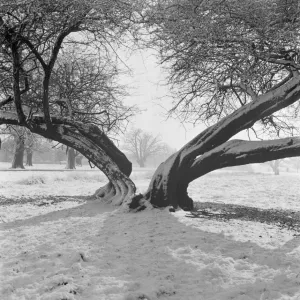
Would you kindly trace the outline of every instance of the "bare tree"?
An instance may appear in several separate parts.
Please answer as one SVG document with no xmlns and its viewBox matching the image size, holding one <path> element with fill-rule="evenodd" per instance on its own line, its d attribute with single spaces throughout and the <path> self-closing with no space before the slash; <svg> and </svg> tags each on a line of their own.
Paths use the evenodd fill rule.
<svg viewBox="0 0 300 300">
<path fill-rule="evenodd" d="M 124 150 L 128 151 L 137 162 L 141 168 L 145 167 L 147 159 L 157 154 L 163 150 L 163 144 L 158 135 L 154 137 L 151 133 L 144 132 L 140 129 L 133 129 L 127 133 L 124 140 Z"/>
<path fill-rule="evenodd" d="M 84 50 L 88 55 L 94 51 L 98 53 L 102 59 L 110 62 L 115 53 L 114 49 L 124 40 L 128 41 L 128 35 L 135 36 L 136 26 L 132 19 L 134 15 L 134 3 L 130 1 L 104 1 L 100 0 L 92 1 L 80 1 L 74 0 L 46 2 L 42 0 L 15 2 L 5 0 L 0 3 L 0 39 L 2 50 L 0 54 L 2 86 L 0 107 L 6 107 L 14 102 L 14 110 L 9 112 L 2 110 L 0 119 L 0 123 L 17 125 L 27 127 L 33 132 L 66 145 L 73 148 L 81 153 L 106 174 L 110 181 L 108 185 L 99 191 L 98 195 L 103 197 L 107 196 L 113 203 L 120 203 L 124 200 L 129 200 L 135 191 L 135 186 L 129 178 L 132 166 L 126 157 L 114 144 L 108 137 L 99 125 L 94 123 L 90 118 L 96 113 L 100 115 L 98 108 L 92 109 L 79 105 L 74 107 L 78 113 L 71 113 L 73 108 L 69 105 L 72 110 L 65 109 L 67 114 L 58 113 L 59 103 L 55 102 L 63 99 L 56 99 L 52 96 L 55 90 L 51 84 L 61 50 L 65 46 L 72 44 L 79 44 L 88 47 Z M 117 118 L 112 118 L 104 106 L 105 128 L 117 126 L 119 120 L 119 128 L 124 128 L 124 124 L 132 114 L 127 114 L 122 108 Z M 90 117 L 83 121 L 79 116 L 86 112 Z M 67 106 L 69 98 L 64 95 Z M 29 109 L 25 110 L 26 104 Z"/>
<path fill-rule="evenodd" d="M 271 168 L 273 171 L 275 175 L 279 175 L 280 171 L 279 172 L 279 167 L 281 160 L 275 160 L 273 161 L 269 161 L 268 164 Z"/>
<path fill-rule="evenodd" d="M 140 208 L 150 203 L 157 207 L 171 206 L 192 209 L 193 202 L 186 192 L 190 182 L 216 169 L 231 166 L 262 162 L 300 155 L 300 138 L 293 136 L 296 130 L 292 120 L 299 113 L 300 84 L 300 63 L 299 56 L 300 22 L 298 1 L 260 0 L 212 0 L 208 1 L 188 0 L 153 1 L 145 2 L 140 12 L 136 12 L 134 5 L 137 1 L 77 1 L 73 0 L 45 2 L 41 0 L 32 1 L 26 0 L 12 4 L 7 0 L 1 3 L 0 34 L 2 50 L 0 56 L 1 79 L 5 82 L 2 89 L 0 108 L 14 102 L 15 112 L 0 111 L 0 124 L 10 124 L 28 127 L 33 132 L 62 143 L 80 152 L 105 173 L 110 183 L 97 191 L 97 196 L 116 204 L 126 203 L 131 208 Z M 134 20 L 138 15 L 140 24 L 147 27 L 151 36 L 146 39 L 150 47 L 157 47 L 162 63 L 170 74 L 169 80 L 174 96 L 173 112 L 183 120 L 196 123 L 205 121 L 209 127 L 194 138 L 158 167 L 145 194 L 134 197 L 135 185 L 128 177 L 131 172 L 131 164 L 126 157 L 112 142 L 99 126 L 88 122 L 82 122 L 69 115 L 60 116 L 50 104 L 50 83 L 62 45 L 76 42 L 96 45 L 109 55 L 108 46 L 119 42 L 130 33 L 134 34 L 138 24 Z M 264 132 L 274 132 L 279 138 L 281 133 L 285 138 L 257 141 L 231 140 L 233 136 L 244 130 L 256 130 L 253 125 L 257 123 Z M 36 111 L 25 111 L 23 106 L 38 71 L 42 79 L 39 83 L 41 97 L 36 98 Z"/>
<path fill-rule="evenodd" d="M 4 161 L 7 162 L 11 161 L 12 160 L 12 156 L 14 148 L 14 143 L 13 136 L 6 133 L 1 132 L 2 137 L 1 150 L 2 151 L 4 152 Z"/>
<path fill-rule="evenodd" d="M 64 168 L 69 169 L 76 169 L 76 150 L 72 149 L 74 148 L 68 147 L 66 153 L 67 151 L 67 158 L 66 167 Z"/>
<path fill-rule="evenodd" d="M 24 169 L 24 162 L 25 142 L 25 133 L 26 135 L 24 128 L 18 128 L 18 130 L 15 129 L 13 136 L 14 136 L 14 145 L 15 143 L 14 152 L 12 163 L 12 164 L 11 168 L 14 169 L 19 168 Z"/>
<path fill-rule="evenodd" d="M 82 162 L 83 156 L 82 155 L 78 155 L 75 157 L 76 165 L 78 166 L 82 166 Z"/>
<path fill-rule="evenodd" d="M 295 167 L 295 168 L 298 174 L 300 167 L 300 157 L 296 157 L 291 159 L 290 160 Z"/>
<path fill-rule="evenodd" d="M 232 166 L 269 161 L 300 154 L 300 138 L 293 136 L 297 131 L 292 122 L 299 111 L 300 87 L 300 55 L 298 42 L 300 37 L 300 22 L 298 1 L 264 1 L 238 0 L 212 1 L 184 0 L 180 1 L 153 1 L 144 12 L 144 21 L 147 25 L 151 34 L 150 43 L 158 49 L 161 61 L 169 75 L 168 81 L 173 92 L 174 106 L 170 113 L 180 117 L 183 121 L 206 122 L 208 128 L 199 134 L 157 168 L 144 198 L 156 206 L 165 206 L 170 205 L 187 209 L 193 209 L 193 201 L 187 194 L 187 188 L 190 182 L 216 169 Z M 274 132 L 278 139 L 257 141 L 231 140 L 233 136 L 244 130 L 256 130 L 254 123 L 264 132 Z"/>
</svg>

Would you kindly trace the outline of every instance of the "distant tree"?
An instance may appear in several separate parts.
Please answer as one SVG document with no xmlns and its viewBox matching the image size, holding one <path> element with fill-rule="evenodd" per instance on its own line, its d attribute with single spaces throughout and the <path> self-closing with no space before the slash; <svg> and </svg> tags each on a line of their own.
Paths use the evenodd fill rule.
<svg viewBox="0 0 300 300">
<path fill-rule="evenodd" d="M 298 173 L 300 169 L 300 157 L 293 157 L 295 158 L 291 158 L 290 160 L 292 164 L 295 168 L 297 172 Z"/>
<path fill-rule="evenodd" d="M 14 140 L 12 135 L 3 134 L 2 140 L 1 151 L 4 152 L 4 161 L 6 162 L 10 162 L 12 161 L 12 157 L 14 148 Z"/>
<path fill-rule="evenodd" d="M 300 166 L 300 158 L 297 158 L 296 160 L 295 167 L 296 165 L 297 174 L 299 172 Z"/>
<path fill-rule="evenodd" d="M 129 177 L 132 167 L 130 162 L 108 137 L 107 132 L 116 134 L 125 127 L 128 120 L 136 111 L 124 105 L 119 94 L 114 92 L 114 87 L 121 87 L 119 59 L 115 52 L 119 46 L 135 41 L 138 24 L 133 20 L 137 17 L 136 8 L 140 1 L 118 0 L 104 1 L 100 0 L 90 1 L 67 0 L 63 1 L 56 0 L 52 1 L 36 0 L 14 1 L 2 0 L 0 4 L 0 41 L 1 45 L 0 60 L 0 109 L 0 124 L 9 124 L 27 127 L 31 131 L 75 149 L 85 156 L 96 166 L 104 172 L 109 179 L 107 186 L 103 187 L 103 191 L 116 203 L 122 203 L 125 199 L 129 201 L 135 190 L 135 186 Z M 92 97 L 86 96 L 84 102 L 80 102 L 80 98 L 75 99 L 67 94 L 59 95 L 59 91 L 68 91 L 68 89 L 59 90 L 54 83 L 57 77 L 62 78 L 57 67 L 59 63 L 64 63 L 64 59 L 60 60 L 65 49 L 74 44 L 81 45 L 86 59 L 94 62 L 95 70 L 99 65 L 98 74 L 103 80 L 102 90 L 98 88 L 100 81 L 94 87 L 98 89 Z M 96 106 L 90 105 L 89 99 L 101 101 L 101 105 Z M 79 83 L 78 77 L 73 74 L 70 81 L 63 83 L 72 85 L 72 79 Z M 13 103 L 14 110 L 7 112 L 7 108 Z M 114 72 L 112 76 L 105 76 L 110 71 Z M 73 106 L 68 103 L 70 99 L 75 102 Z M 117 90 L 122 91 L 124 96 L 124 86 Z M 88 72 L 81 78 L 88 78 Z M 80 84 L 81 91 L 86 91 Z M 83 69 L 77 68 L 79 74 Z M 92 57 L 96 53 L 98 58 Z M 107 87 L 113 88 L 108 91 Z M 116 197 L 111 198 L 114 193 Z M 89 63 L 89 67 L 94 67 Z"/>
<path fill-rule="evenodd" d="M 124 150 L 128 151 L 137 162 L 141 168 L 145 167 L 147 159 L 159 153 L 163 150 L 164 145 L 158 136 L 154 136 L 149 133 L 145 132 L 140 129 L 133 129 L 125 135 L 124 144 Z"/>
<path fill-rule="evenodd" d="M 173 98 L 173 107 L 170 112 L 184 122 L 205 123 L 208 128 L 201 132 L 158 167 L 144 196 L 144 200 L 149 200 L 154 206 L 165 206 L 170 205 L 187 209 L 193 209 L 193 202 L 187 193 L 188 185 L 194 180 L 214 170 L 231 166 L 262 162 L 300 155 L 300 141 L 295 124 L 299 111 L 300 87 L 300 62 L 299 41 L 300 35 L 299 0 L 284 1 L 276 0 L 212 0 L 208 1 L 190 0 L 150 1 L 149 7 L 144 9 L 144 19 L 150 35 L 148 46 L 157 48 L 160 61 L 168 75 L 167 79 Z M 252 141 L 232 139 L 236 134 L 245 130 L 258 132 L 258 128 L 262 133 L 259 137 L 266 138 L 268 132 L 275 139 Z"/>
<path fill-rule="evenodd" d="M 14 148 L 14 152 L 13 157 L 12 164 L 11 168 L 13 169 L 20 168 L 25 169 L 24 164 L 25 141 L 26 139 L 26 131 L 24 128 L 20 128 L 16 127 L 18 128 L 14 128 L 13 134 L 14 140 L 14 144 L 15 144 Z"/>
<path fill-rule="evenodd" d="M 78 166 L 82 166 L 82 162 L 83 156 L 82 155 L 77 155 L 79 156 L 76 156 L 75 160 L 76 162 L 77 167 Z"/>
<path fill-rule="evenodd" d="M 69 169 L 76 169 L 76 152 L 73 148 L 69 147 L 67 149 L 67 158 L 66 167 L 64 168 Z"/>
<path fill-rule="evenodd" d="M 66 169 L 76 169 L 76 165 L 78 165 L 82 166 L 82 161 L 83 157 L 79 152 L 72 148 L 68 147 L 67 148 L 66 152 L 67 154 Z"/>
<path fill-rule="evenodd" d="M 160 151 L 152 156 L 150 161 L 152 161 L 155 166 L 157 166 L 161 163 L 165 161 L 165 160 L 173 154 L 177 152 L 177 150 L 176 149 L 171 147 L 167 144 L 166 143 L 162 143 L 162 146 L 161 151 Z"/>
<path fill-rule="evenodd" d="M 273 161 L 269 161 L 268 164 L 272 169 L 275 175 L 279 175 L 280 174 L 279 167 L 281 160 L 275 160 Z"/>
<path fill-rule="evenodd" d="M 26 165 L 31 166 L 33 166 L 33 155 L 34 153 L 38 154 L 42 154 L 48 151 L 50 151 L 51 147 L 51 141 L 44 138 L 36 134 L 33 134 L 31 131 L 27 130 L 26 133 L 25 149 L 26 155 Z"/>
</svg>

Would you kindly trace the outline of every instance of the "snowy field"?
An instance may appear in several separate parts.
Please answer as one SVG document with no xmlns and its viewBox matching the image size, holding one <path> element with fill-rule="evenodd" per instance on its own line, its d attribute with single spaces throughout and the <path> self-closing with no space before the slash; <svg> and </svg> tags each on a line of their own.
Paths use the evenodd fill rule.
<svg viewBox="0 0 300 300">
<path fill-rule="evenodd" d="M 49 164 L 22 171 L 0 171 L 0 220 L 1 224 L 0 267 L 1 300 L 152 300 L 160 299 L 193 300 L 274 300 L 300 300 L 300 232 L 283 228 L 276 225 L 236 219 L 227 221 L 208 218 L 189 218 L 185 212 L 170 213 L 166 210 L 149 210 L 139 213 L 124 213 L 110 206 L 87 199 L 95 190 L 106 183 L 105 176 L 98 171 L 87 166 L 74 171 L 63 171 L 63 166 L 55 165 L 56 171 L 47 171 Z M 265 209 L 282 209 L 292 214 L 300 211 L 300 174 L 285 173 L 281 175 L 227 172 L 214 172 L 192 183 L 188 194 L 197 201 L 253 206 Z M 145 191 L 154 169 L 133 171 L 132 177 L 141 192 Z M 0 165 L 1 170 L 6 170 L 6 165 Z"/>
</svg>

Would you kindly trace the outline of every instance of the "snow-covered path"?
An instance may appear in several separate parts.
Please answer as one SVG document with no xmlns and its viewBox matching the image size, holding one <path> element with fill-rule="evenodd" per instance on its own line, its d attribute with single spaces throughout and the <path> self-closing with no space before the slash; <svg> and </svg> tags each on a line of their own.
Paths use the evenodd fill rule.
<svg viewBox="0 0 300 300">
<path fill-rule="evenodd" d="M 300 274 L 300 239 L 291 235 L 284 245 L 274 250 L 263 247 L 252 241 L 241 242 L 223 233 L 212 233 L 200 228 L 185 225 L 182 213 L 178 212 L 173 215 L 164 210 L 151 210 L 139 213 L 124 213 L 95 202 L 90 202 L 75 208 L 67 209 L 23 220 L 19 220 L 2 225 L 1 257 L 1 283 L 3 300 L 47 300 L 80 299 L 103 300 L 118 299 L 122 300 L 161 299 L 197 299 L 201 300 L 226 299 L 299 299 Z"/>
<path fill-rule="evenodd" d="M 66 172 L 56 173 L 12 172 L 8 171 L 1 174 L 0 211 L 0 300 L 155 300 L 159 299 L 184 300 L 300 300 L 300 240 L 299 233 L 272 225 L 238 219 L 226 221 L 204 218 L 187 218 L 185 212 L 170 213 L 166 210 L 149 210 L 138 213 L 126 213 L 95 201 L 85 202 L 87 197 L 101 185 L 105 184 L 105 179 L 96 172 Z M 208 176 L 193 184 L 188 192 L 194 197 L 206 201 L 241 204 L 263 208 L 281 208 L 299 211 L 299 175 L 282 175 L 279 179 L 263 175 L 242 175 L 221 173 Z M 142 192 L 149 182 L 147 173 L 137 172 L 135 181 Z M 282 184 L 277 186 L 279 180 Z"/>
</svg>

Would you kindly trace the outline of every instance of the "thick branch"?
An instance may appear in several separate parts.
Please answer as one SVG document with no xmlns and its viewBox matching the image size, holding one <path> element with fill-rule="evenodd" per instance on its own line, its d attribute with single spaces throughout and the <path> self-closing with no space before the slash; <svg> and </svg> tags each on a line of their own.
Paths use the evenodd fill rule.
<svg viewBox="0 0 300 300">
<path fill-rule="evenodd" d="M 44 70 L 45 70 L 47 66 L 41 55 L 36 48 L 27 38 L 23 37 L 21 37 L 22 42 L 24 42 L 32 52 L 38 60 L 42 66 Z"/>
<path fill-rule="evenodd" d="M 208 152 L 199 157 L 192 165 L 188 177 L 189 182 L 207 173 L 220 168 L 235 166 L 253 163 L 259 163 L 290 157 L 300 156 L 300 137 L 295 137 L 291 138 L 287 138 L 274 140 L 258 141 L 231 140 Z"/>
<path fill-rule="evenodd" d="M 17 112 L 20 123 L 25 124 L 26 124 L 26 118 L 22 108 L 21 98 L 20 81 L 20 67 L 21 69 L 20 60 L 19 51 L 18 47 L 16 43 L 12 43 L 11 47 L 13 62 L 13 86 L 14 100 L 16 111 Z"/>
<path fill-rule="evenodd" d="M 255 122 L 298 101 L 300 97 L 300 76 L 292 78 L 282 86 L 276 89 L 258 97 L 257 100 L 243 106 L 214 125 L 205 130 L 193 139 L 180 150 L 181 156 L 181 160 L 190 160 L 222 144 L 241 131 L 252 127 Z"/>
<path fill-rule="evenodd" d="M 74 121 L 68 118 L 63 118 L 56 116 L 52 116 L 52 124 L 58 128 L 59 125 L 70 133 L 73 132 L 74 134 L 78 131 L 78 140 L 82 139 L 82 136 L 94 141 L 94 143 L 104 151 L 109 158 L 117 164 L 119 168 L 125 175 L 130 176 L 132 169 L 132 164 L 127 158 L 115 145 L 97 126 Z M 45 120 L 43 116 L 33 115 L 31 119 L 31 130 L 37 130 L 33 132 L 40 134 L 45 137 L 50 138 L 57 141 L 67 145 L 83 153 L 73 145 L 63 140 L 57 140 L 57 136 L 55 137 L 49 137 L 51 130 L 45 131 Z M 9 112 L 0 111 L 0 124 L 21 125 L 15 113 Z M 93 158 L 88 158 L 94 163 Z M 91 147 L 90 145 L 87 147 Z"/>
</svg>

